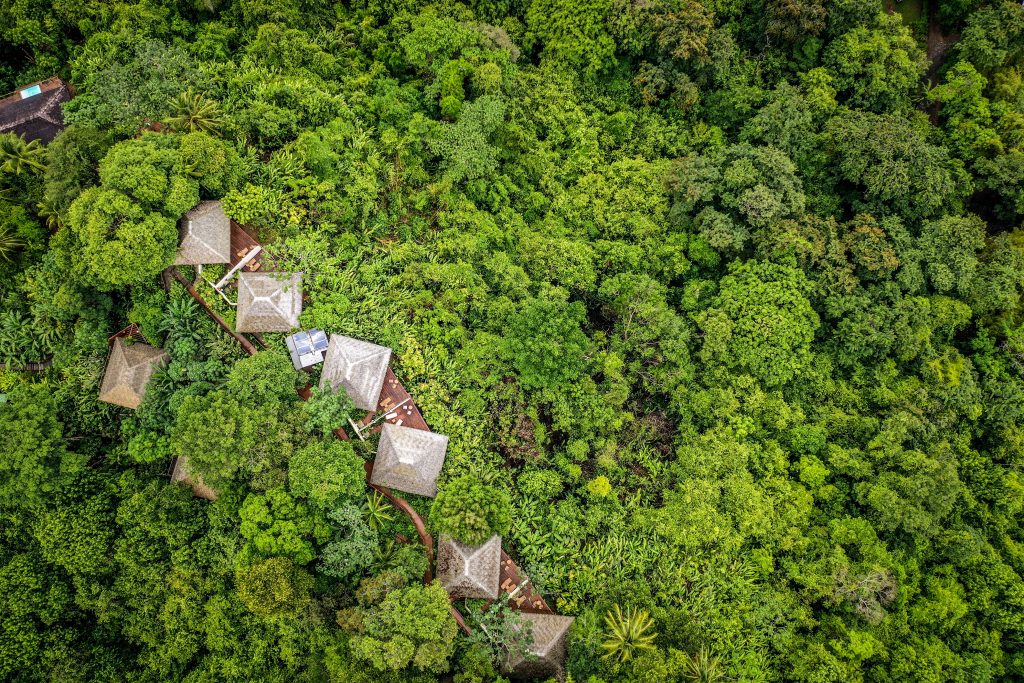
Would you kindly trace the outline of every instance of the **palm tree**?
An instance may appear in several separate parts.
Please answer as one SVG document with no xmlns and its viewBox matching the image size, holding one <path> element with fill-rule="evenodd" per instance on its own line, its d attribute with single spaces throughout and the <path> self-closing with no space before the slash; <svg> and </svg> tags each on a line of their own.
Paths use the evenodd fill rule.
<svg viewBox="0 0 1024 683">
<path fill-rule="evenodd" d="M 653 642 L 657 634 L 651 631 L 655 623 L 646 610 L 640 610 L 630 607 L 624 613 L 616 603 L 613 610 L 609 611 L 605 617 L 605 623 L 608 630 L 602 647 L 606 652 L 602 657 L 606 659 L 614 659 L 620 662 L 628 662 L 641 652 L 655 649 Z"/>
<path fill-rule="evenodd" d="M 19 175 L 27 171 L 38 173 L 44 171 L 46 167 L 43 160 L 45 149 L 38 139 L 28 142 L 22 136 L 12 133 L 0 134 L 0 172 L 13 175 Z"/>
<path fill-rule="evenodd" d="M 49 201 L 45 199 L 36 205 L 37 215 L 44 220 L 47 226 L 51 231 L 55 231 L 62 227 L 62 222 L 58 213 Z"/>
<path fill-rule="evenodd" d="M 213 134 L 217 134 L 222 123 L 220 107 L 217 102 L 189 89 L 189 90 L 175 98 L 171 104 L 173 115 L 165 120 L 166 124 L 174 130 L 181 132 L 194 132 L 198 131 Z"/>
<path fill-rule="evenodd" d="M 700 650 L 695 654 L 689 656 L 685 674 L 688 679 L 702 683 L 713 683 L 723 679 L 724 675 L 719 656 L 712 656 L 706 646 L 701 646 Z"/>
<path fill-rule="evenodd" d="M 364 507 L 364 513 L 367 521 L 374 530 L 378 531 L 388 522 L 395 518 L 392 512 L 392 507 L 386 498 L 380 492 L 367 493 L 366 503 Z"/>
<path fill-rule="evenodd" d="M 24 242 L 14 235 L 6 228 L 0 227 L 0 260 L 6 261 L 10 261 L 13 253 L 24 246 Z"/>
</svg>

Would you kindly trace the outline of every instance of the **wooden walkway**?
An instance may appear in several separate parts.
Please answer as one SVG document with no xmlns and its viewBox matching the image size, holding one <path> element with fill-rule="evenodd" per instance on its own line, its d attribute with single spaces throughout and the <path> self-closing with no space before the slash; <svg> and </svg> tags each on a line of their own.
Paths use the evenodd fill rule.
<svg viewBox="0 0 1024 683">
<path fill-rule="evenodd" d="M 216 313 L 190 282 L 178 271 L 176 267 L 172 266 L 169 269 L 170 273 L 200 305 L 215 322 L 241 345 L 245 351 L 251 355 L 255 355 L 258 351 L 250 341 L 240 334 L 234 331 L 220 315 Z"/>
<path fill-rule="evenodd" d="M 108 346 L 113 344 L 117 338 L 130 338 L 137 342 L 144 343 L 149 343 L 142 334 L 140 329 L 136 323 L 132 323 L 108 338 Z"/>
<path fill-rule="evenodd" d="M 376 411 L 371 412 L 355 423 L 363 435 L 378 433 L 386 422 L 430 432 L 429 427 L 411 395 L 388 366 Z M 553 613 L 553 611 L 508 554 L 502 548 L 499 581 L 501 590 L 509 597 L 509 607 L 522 612 Z M 407 501 L 387 488 L 370 483 L 373 461 L 365 463 L 367 485 L 387 498 L 389 502 L 409 517 L 416 529 L 428 560 L 428 566 L 423 583 L 428 584 L 433 579 L 434 555 L 434 541 L 423 520 Z M 216 322 L 237 340 L 251 356 L 259 352 L 249 341 L 229 328 L 224 320 L 213 310 L 196 290 L 173 266 L 169 271 L 188 291 Z M 451 611 L 459 627 L 467 634 L 471 632 L 462 614 L 452 604 Z M 296 391 L 302 399 L 308 401 L 311 396 L 311 385 Z M 348 433 L 343 428 L 333 430 L 337 439 L 350 440 Z M 232 259 L 236 258 L 235 226 L 232 222 Z M 383 414 L 385 419 L 373 424 Z M 237 256 L 236 264 L 241 256 Z"/>
<path fill-rule="evenodd" d="M 364 464 L 367 482 L 370 487 L 384 496 L 397 508 L 409 516 L 425 549 L 428 561 L 428 565 L 424 578 L 424 584 L 429 584 L 433 579 L 434 553 L 434 544 L 432 536 L 427 530 L 423 520 L 407 501 L 396 495 L 388 488 L 370 483 L 374 461 L 369 461 Z"/>
<path fill-rule="evenodd" d="M 426 431 L 430 429 L 411 395 L 389 366 L 376 411 L 368 414 L 356 424 L 361 430 L 384 414 L 384 418 L 362 433 L 366 435 L 380 432 L 385 422 Z M 501 555 L 501 569 L 499 580 L 501 590 L 510 597 L 509 608 L 526 612 L 554 613 L 525 575 L 503 548 Z M 431 565 L 433 564 L 432 538 L 429 544 Z M 430 537 L 424 529 L 420 535 L 421 541 Z M 462 620 L 459 625 L 468 630 Z M 368 479 L 371 470 L 368 462 Z M 385 492 L 380 486 L 374 488 Z M 420 520 L 417 514 L 414 522 Z"/>
</svg>

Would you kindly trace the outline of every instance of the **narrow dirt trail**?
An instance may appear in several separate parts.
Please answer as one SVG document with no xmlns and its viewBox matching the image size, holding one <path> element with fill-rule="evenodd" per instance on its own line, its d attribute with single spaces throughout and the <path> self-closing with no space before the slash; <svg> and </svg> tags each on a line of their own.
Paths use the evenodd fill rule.
<svg viewBox="0 0 1024 683">
<path fill-rule="evenodd" d="M 929 20 L 927 42 L 927 57 L 930 63 L 927 76 L 932 85 L 937 84 L 937 75 L 945 60 L 948 50 L 961 38 L 958 33 L 944 34 L 939 21 L 939 0 L 928 0 L 927 13 Z"/>
</svg>

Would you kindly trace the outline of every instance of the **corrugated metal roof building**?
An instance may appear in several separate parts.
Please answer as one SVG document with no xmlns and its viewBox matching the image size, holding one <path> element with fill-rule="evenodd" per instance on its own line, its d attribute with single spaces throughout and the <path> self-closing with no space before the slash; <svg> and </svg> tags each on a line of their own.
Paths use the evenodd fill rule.
<svg viewBox="0 0 1024 683">
<path fill-rule="evenodd" d="M 71 99 L 71 92 L 67 85 L 58 78 L 51 78 L 21 88 L 0 100 L 0 133 L 13 133 L 23 136 L 27 141 L 37 140 L 48 143 L 65 128 L 61 104 Z"/>
</svg>

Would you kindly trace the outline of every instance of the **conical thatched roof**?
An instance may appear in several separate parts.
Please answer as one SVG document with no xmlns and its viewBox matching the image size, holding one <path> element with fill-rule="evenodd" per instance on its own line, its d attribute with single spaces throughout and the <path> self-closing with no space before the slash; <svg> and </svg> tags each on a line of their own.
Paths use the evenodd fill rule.
<svg viewBox="0 0 1024 683">
<path fill-rule="evenodd" d="M 437 491 L 436 480 L 444 462 L 448 441 L 446 436 L 422 430 L 385 423 L 381 435 L 376 458 L 371 475 L 372 484 L 429 497 L 435 496 Z"/>
<path fill-rule="evenodd" d="M 565 673 L 564 666 L 566 655 L 566 635 L 574 620 L 574 617 L 542 613 L 520 612 L 522 616 L 532 625 L 533 644 L 529 649 L 536 659 L 527 659 L 520 657 L 515 657 L 508 662 L 506 667 L 510 675 L 515 678 L 547 678 L 552 677 L 563 681 Z"/>
<path fill-rule="evenodd" d="M 192 489 L 195 496 L 201 498 L 212 501 L 217 499 L 217 494 L 215 490 L 206 485 L 202 478 L 191 474 L 188 465 L 188 460 L 186 456 L 181 456 L 176 459 L 171 477 L 171 481 L 175 483 L 180 482 L 189 485 Z"/>
<path fill-rule="evenodd" d="M 294 274 L 289 277 L 274 273 L 241 272 L 239 276 L 236 332 L 286 332 L 299 326 L 299 318 L 302 308 L 301 274 Z"/>
<path fill-rule="evenodd" d="M 231 255 L 230 234 L 230 221 L 224 212 L 220 201 L 203 201 L 183 216 L 179 221 L 179 228 L 181 243 L 174 265 L 188 265 L 228 263 Z"/>
<path fill-rule="evenodd" d="M 126 344 L 124 338 L 116 338 L 113 343 L 100 389 L 99 400 L 133 409 L 137 408 L 141 403 L 149 380 L 156 369 L 168 362 L 169 356 L 167 352 L 142 343 Z"/>
<path fill-rule="evenodd" d="M 468 598 L 497 599 L 499 592 L 499 582 L 501 555 L 501 538 L 495 534 L 483 544 L 475 546 L 468 546 L 448 537 L 444 537 L 439 541 L 436 565 L 436 576 L 452 597 L 457 599 Z"/>
<path fill-rule="evenodd" d="M 391 349 L 368 342 L 341 335 L 332 335 L 324 361 L 320 383 L 320 387 L 330 386 L 333 391 L 342 386 L 358 408 L 372 411 L 377 407 L 391 355 Z"/>
</svg>

